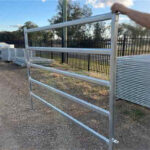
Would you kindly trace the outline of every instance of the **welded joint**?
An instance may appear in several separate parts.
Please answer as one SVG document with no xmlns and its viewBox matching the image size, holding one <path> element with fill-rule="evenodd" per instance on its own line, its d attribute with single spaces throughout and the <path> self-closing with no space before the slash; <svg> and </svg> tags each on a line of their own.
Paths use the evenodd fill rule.
<svg viewBox="0 0 150 150">
<path fill-rule="evenodd" d="M 28 78 L 29 78 L 29 81 L 33 80 L 32 79 L 30 75 Z"/>
<path fill-rule="evenodd" d="M 31 67 L 31 64 L 27 59 L 26 64 L 28 67 Z"/>
<path fill-rule="evenodd" d="M 113 138 L 112 137 L 112 142 L 116 144 L 119 144 L 119 141 Z"/>
</svg>

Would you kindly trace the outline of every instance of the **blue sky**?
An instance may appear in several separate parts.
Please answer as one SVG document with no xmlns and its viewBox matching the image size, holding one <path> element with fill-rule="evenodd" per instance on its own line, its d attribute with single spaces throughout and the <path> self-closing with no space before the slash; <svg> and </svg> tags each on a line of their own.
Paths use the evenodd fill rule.
<svg viewBox="0 0 150 150">
<path fill-rule="evenodd" d="M 56 15 L 57 10 L 57 6 L 58 0 L 12 0 L 0 0 L 0 31 L 4 31 L 5 30 L 9 31 L 16 30 L 18 25 L 22 25 L 27 21 L 31 21 L 39 25 L 40 26 L 48 25 L 48 19 L 52 18 L 52 16 Z M 150 8 L 149 10 L 150 4 L 150 0 L 121 0 L 119 1 L 124 1 L 125 3 L 131 1 L 133 2 L 133 5 L 131 6 L 130 7 L 137 10 L 146 12 L 150 13 Z M 88 6 L 89 5 L 92 8 L 93 14 L 94 15 L 110 12 L 110 8 L 109 6 L 105 6 L 97 8 L 94 8 L 99 5 L 95 4 L 95 5 L 89 2 Z M 86 3 L 88 1 L 92 1 L 90 0 L 73 0 L 78 2 L 82 5 Z M 126 18 L 122 16 L 121 18 L 121 22 L 125 22 L 128 21 L 127 18 Z M 97 1 L 101 2 L 103 0 L 97 0 Z M 113 1 L 111 0 L 105 0 L 108 1 Z"/>
</svg>

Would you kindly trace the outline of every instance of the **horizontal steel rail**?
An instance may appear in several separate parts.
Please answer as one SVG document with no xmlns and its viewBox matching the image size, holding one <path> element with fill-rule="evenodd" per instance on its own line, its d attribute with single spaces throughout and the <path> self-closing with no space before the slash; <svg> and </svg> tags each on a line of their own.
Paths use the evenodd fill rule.
<svg viewBox="0 0 150 150">
<path fill-rule="evenodd" d="M 71 120 L 85 129 L 97 137 L 105 142 L 109 145 L 109 139 L 95 131 L 91 128 L 90 128 L 86 125 L 76 119 L 63 111 L 51 104 L 47 102 L 47 101 L 33 93 L 34 92 L 31 92 L 31 96 L 32 96 L 40 101 L 49 107 L 53 109 L 61 114 L 65 117 Z"/>
<path fill-rule="evenodd" d="M 34 32 L 46 30 L 58 29 L 59 28 L 67 27 L 75 25 L 91 23 L 99 21 L 103 21 L 112 19 L 112 13 L 109 13 L 105 14 L 95 16 L 89 17 L 88 17 L 80 19 L 75 20 L 62 23 L 50 25 L 48 26 L 41 27 L 30 29 L 29 29 L 25 32 Z"/>
<path fill-rule="evenodd" d="M 86 54 L 105 54 L 110 55 L 111 53 L 111 49 L 101 48 L 70 48 L 54 47 L 28 47 L 29 50 L 40 51 L 44 51 L 55 52 L 59 52 L 74 53 L 78 53 L 83 54 L 81 53 Z"/>
<path fill-rule="evenodd" d="M 43 83 L 31 78 L 30 76 L 30 81 L 33 83 L 37 84 L 45 88 L 46 88 L 51 91 L 64 97 L 69 99 L 70 100 L 71 100 L 84 106 L 96 112 L 106 116 L 109 117 L 110 114 L 109 111 L 106 110 L 97 106 L 87 102 L 81 99 L 77 98 L 76 97 L 64 92 L 54 88 Z"/>
<path fill-rule="evenodd" d="M 50 67 L 46 67 L 39 65 L 31 63 L 30 66 L 33 67 L 40 69 L 47 70 L 45 71 L 50 71 L 56 73 L 64 75 L 71 77 L 72 77 L 83 80 L 84 81 L 90 82 L 96 84 L 109 87 L 110 85 L 109 81 L 105 80 L 103 80 L 92 77 L 87 76 L 74 73 L 66 71 L 64 71 Z"/>
</svg>

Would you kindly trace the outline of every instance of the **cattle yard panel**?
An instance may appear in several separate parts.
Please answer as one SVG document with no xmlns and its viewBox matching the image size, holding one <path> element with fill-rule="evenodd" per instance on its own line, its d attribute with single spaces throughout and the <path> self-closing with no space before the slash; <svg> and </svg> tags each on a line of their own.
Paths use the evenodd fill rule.
<svg viewBox="0 0 150 150">
<path fill-rule="evenodd" d="M 8 62 L 13 60 L 15 57 L 15 49 L 13 48 L 1 48 L 1 59 L 4 61 L 8 61 Z"/>
<path fill-rule="evenodd" d="M 33 104 L 32 97 L 33 97 L 61 114 L 65 117 L 71 120 L 102 140 L 108 145 L 108 150 L 113 150 L 113 147 L 114 143 L 118 143 L 118 142 L 114 137 L 114 109 L 116 86 L 116 70 L 117 44 L 118 22 L 118 18 L 119 18 L 118 14 L 115 14 L 110 13 L 106 14 L 100 15 L 90 17 L 62 23 L 37 28 L 29 29 L 24 28 L 25 44 L 26 52 L 27 68 L 29 85 L 31 102 L 31 106 L 33 109 Z M 104 21 L 107 20 L 111 20 L 111 49 L 101 48 L 69 48 L 47 47 L 30 47 L 28 44 L 28 33 L 46 30 L 50 30 L 77 25 L 92 23 L 100 21 Z M 33 51 L 41 51 L 58 52 L 63 53 L 92 54 L 105 54 L 110 55 L 110 81 L 103 80 L 83 75 L 79 75 L 79 74 L 66 71 L 63 71 L 55 68 L 38 65 L 33 63 L 30 58 L 32 50 Z M 38 81 L 32 78 L 30 72 L 31 67 L 37 68 L 65 75 L 71 77 L 72 77 L 86 81 L 109 87 L 109 94 L 110 92 L 109 101 L 109 110 L 106 110 L 71 95 Z M 39 85 L 57 94 L 67 98 L 70 100 L 80 104 L 84 106 L 109 118 L 109 137 L 106 137 L 90 128 L 86 125 L 76 119 L 48 102 L 44 99 L 33 93 L 32 88 L 32 83 Z"/>
</svg>

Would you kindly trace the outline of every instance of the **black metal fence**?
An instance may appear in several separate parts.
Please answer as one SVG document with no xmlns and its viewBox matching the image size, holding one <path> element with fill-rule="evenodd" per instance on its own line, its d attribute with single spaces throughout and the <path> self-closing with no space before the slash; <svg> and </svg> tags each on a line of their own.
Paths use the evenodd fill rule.
<svg viewBox="0 0 150 150">
<path fill-rule="evenodd" d="M 108 55 L 93 55 L 77 54 L 67 53 L 61 54 L 63 53 L 49 52 L 39 52 L 38 55 L 39 56 L 57 60 L 61 63 L 67 63 L 70 67 L 83 70 L 103 73 L 108 74 L 109 72 L 109 59 L 110 59 Z M 145 37 L 134 37 L 124 36 L 118 38 L 118 56 L 136 55 L 143 54 L 150 54 L 150 38 L 149 36 Z M 68 39 L 67 43 L 68 47 L 85 48 L 110 48 L 111 46 L 111 40 L 109 39 L 94 40 L 90 39 L 91 40 L 77 40 L 69 41 Z M 29 43 L 30 45 L 35 46 L 43 46 L 58 47 L 62 47 L 62 41 L 60 40 L 52 40 L 48 42 L 40 41 L 42 42 L 33 42 Z M 22 41 L 17 42 L 17 41 L 14 43 L 16 47 L 24 47 L 24 42 Z M 13 44 L 11 40 L 11 43 L 9 41 L 8 43 Z"/>
<path fill-rule="evenodd" d="M 63 54 L 52 52 L 48 53 L 47 53 L 46 57 L 48 58 L 55 59 L 61 62 L 62 63 L 67 63 L 70 67 L 74 68 L 79 69 L 96 72 L 104 73 L 108 75 L 109 73 L 109 63 L 110 57 L 107 55 L 92 55 L 78 54 L 66 53 L 68 54 Z M 118 38 L 118 56 L 136 55 L 143 54 L 150 54 L 150 37 L 138 37 L 132 38 L 127 36 L 123 36 L 123 37 Z M 101 40 L 84 40 L 76 41 L 78 40 L 71 41 L 67 41 L 67 43 L 68 47 L 85 48 L 110 48 L 111 46 L 111 40 L 109 39 L 103 39 Z M 42 46 L 61 47 L 62 44 L 61 41 L 52 41 L 49 43 L 44 44 L 46 45 L 40 44 L 40 46 Z M 45 53 L 40 52 L 42 53 L 38 54 L 42 57 L 45 57 Z"/>
</svg>

